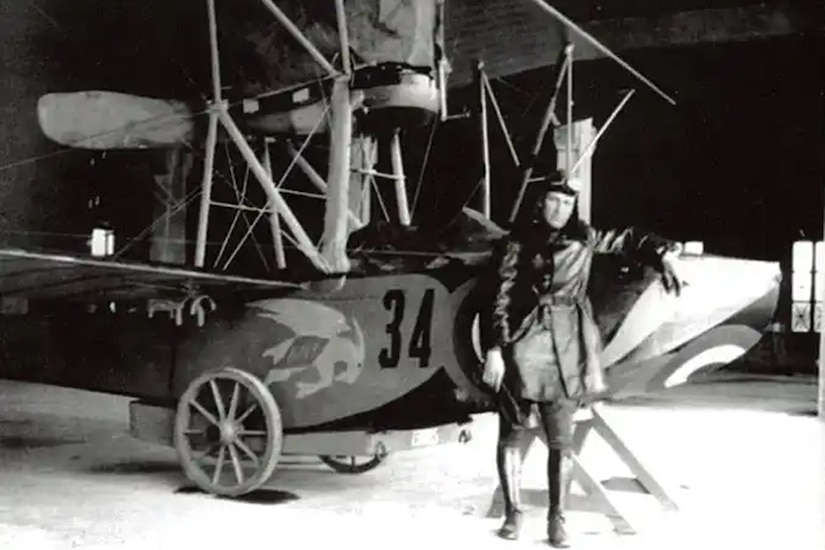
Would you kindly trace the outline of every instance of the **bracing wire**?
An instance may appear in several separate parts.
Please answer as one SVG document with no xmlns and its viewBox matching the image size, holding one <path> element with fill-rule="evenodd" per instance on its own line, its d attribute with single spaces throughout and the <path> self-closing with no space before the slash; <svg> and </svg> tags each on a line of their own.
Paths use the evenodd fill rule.
<svg viewBox="0 0 825 550">
<path fill-rule="evenodd" d="M 414 218 L 423 182 L 423 178 L 429 163 L 429 158 L 434 138 L 435 131 L 438 124 L 438 118 L 436 118 L 432 121 L 424 157 L 422 160 L 412 204 L 411 212 Z"/>
<path fill-rule="evenodd" d="M 91 151 L 93 150 L 74 146 L 88 139 L 101 138 L 121 132 L 127 128 L 160 123 L 166 120 L 174 120 L 188 115 L 179 112 L 147 118 L 136 123 L 125 124 L 117 128 L 83 136 L 50 152 L 14 160 L 0 165 L 0 172 L 58 157 L 74 151 Z M 200 195 L 200 189 L 195 189 L 162 216 L 155 220 L 132 240 L 116 251 L 115 257 L 121 256 L 135 244 L 141 240 L 169 215 L 179 212 Z M 434 121 L 430 129 L 428 141 L 415 190 L 412 207 L 415 213 L 420 197 L 424 174 L 429 163 L 437 121 Z M 288 86 L 292 88 L 320 82 L 333 77 L 316 75 L 309 81 Z M 212 106 L 191 112 L 192 120 L 211 113 Z M 183 68 L 176 58 L 174 61 L 193 86 L 198 86 L 191 77 Z M 199 148 L 200 140 L 179 144 L 192 149 Z M 231 107 L 240 105 L 249 98 L 226 103 Z M 269 96 L 279 92 L 268 91 L 258 95 L 254 98 Z M 323 101 L 327 110 L 329 109 L 328 99 L 324 93 Z M 386 208 L 379 194 L 379 201 L 386 216 Z M 199 90 L 202 100 L 208 101 L 203 92 Z M 46 16 L 35 3 L 35 6 L 42 15 Z M 237 184 L 233 181 L 235 191 L 237 192 Z M 278 187 L 284 182 L 283 177 Z M 79 237 L 80 235 L 64 234 Z M 302 149 L 308 144 L 304 142 Z M 33 5 L 35 0 L 29 0 Z M 53 25 L 58 23 L 52 20 Z"/>
<path fill-rule="evenodd" d="M 116 258 L 121 256 L 133 246 L 151 233 L 151 231 L 167 218 L 169 216 L 177 213 L 187 206 L 202 193 L 200 188 L 195 188 L 179 203 L 172 208 L 171 211 L 167 212 L 160 216 L 130 241 L 116 252 L 113 256 Z"/>
</svg>

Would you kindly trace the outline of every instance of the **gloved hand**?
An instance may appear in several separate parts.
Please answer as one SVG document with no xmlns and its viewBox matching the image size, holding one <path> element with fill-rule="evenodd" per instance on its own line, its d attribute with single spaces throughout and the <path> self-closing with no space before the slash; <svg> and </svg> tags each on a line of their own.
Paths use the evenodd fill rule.
<svg viewBox="0 0 825 550">
<path fill-rule="evenodd" d="M 678 296 L 686 283 L 679 273 L 680 269 L 679 265 L 680 261 L 678 257 L 678 252 L 671 251 L 664 254 L 662 258 L 662 271 L 661 275 L 663 285 L 668 292 L 672 291 Z"/>
<path fill-rule="evenodd" d="M 498 348 L 493 348 L 487 352 L 485 359 L 484 370 L 482 378 L 483 382 L 489 386 L 495 391 L 499 391 L 504 376 L 505 366 L 501 350 Z"/>
</svg>

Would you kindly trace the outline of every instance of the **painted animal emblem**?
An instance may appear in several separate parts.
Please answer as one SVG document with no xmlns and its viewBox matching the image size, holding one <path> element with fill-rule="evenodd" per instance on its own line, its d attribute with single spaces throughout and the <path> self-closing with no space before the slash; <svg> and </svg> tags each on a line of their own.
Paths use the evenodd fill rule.
<svg viewBox="0 0 825 550">
<path fill-rule="evenodd" d="M 330 387 L 336 382 L 353 384 L 360 376 L 365 358 L 365 347 L 362 329 L 355 318 L 346 316 L 337 310 L 317 302 L 294 299 L 273 299 L 254 303 L 254 307 L 259 310 L 257 315 L 275 322 L 291 330 L 294 335 L 263 351 L 262 357 L 271 359 L 272 367 L 263 381 L 268 384 L 293 382 L 295 386 L 295 398 L 302 399 Z"/>
</svg>

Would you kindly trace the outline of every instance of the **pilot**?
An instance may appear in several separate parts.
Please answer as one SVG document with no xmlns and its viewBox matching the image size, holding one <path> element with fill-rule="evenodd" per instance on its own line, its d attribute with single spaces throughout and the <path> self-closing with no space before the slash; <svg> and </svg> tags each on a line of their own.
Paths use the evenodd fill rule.
<svg viewBox="0 0 825 550">
<path fill-rule="evenodd" d="M 602 342 L 586 292 L 594 252 L 618 253 L 659 271 L 668 290 L 678 293 L 682 284 L 676 273 L 680 244 L 632 228 L 604 231 L 595 229 L 579 219 L 577 208 L 579 183 L 558 171 L 545 181 L 534 184 L 536 193 L 535 208 L 527 222 L 518 224 L 509 235 L 502 238 L 492 260 L 490 284 L 491 308 L 487 310 L 486 352 L 483 379 L 497 394 L 499 405 L 499 432 L 496 453 L 497 468 L 505 505 L 505 520 L 498 532 L 500 537 L 513 540 L 518 538 L 522 522 L 522 511 L 519 499 L 522 438 L 540 424 L 548 444 L 549 452 L 547 468 L 549 500 L 547 524 L 548 543 L 557 548 L 569 547 L 564 525 L 565 490 L 569 487 L 574 414 L 579 406 L 605 396 L 607 390 L 598 356 Z"/>
</svg>

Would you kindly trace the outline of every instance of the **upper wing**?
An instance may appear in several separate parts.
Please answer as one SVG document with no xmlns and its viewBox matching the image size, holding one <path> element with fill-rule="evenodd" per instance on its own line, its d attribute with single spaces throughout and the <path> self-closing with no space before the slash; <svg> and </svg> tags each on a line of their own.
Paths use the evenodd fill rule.
<svg viewBox="0 0 825 550">
<path fill-rule="evenodd" d="M 191 269 L 79 257 L 75 256 L 41 253 L 15 249 L 0 249 L 0 296 L 33 299 L 101 299 L 112 300 L 156 297 L 173 292 L 181 292 L 239 289 L 294 289 L 305 288 L 300 283 L 251 278 Z"/>
<path fill-rule="evenodd" d="M 472 83 L 474 69 L 478 61 L 483 61 L 485 73 L 492 78 L 506 76 L 557 63 L 566 43 L 574 45 L 574 59 L 590 59 L 608 56 L 670 103 L 675 103 L 667 94 L 547 1 L 543 0 L 452 0 L 446 3 L 445 50 L 452 67 L 449 82 L 450 86 L 463 86 Z"/>
<path fill-rule="evenodd" d="M 447 0 L 444 4 L 443 22 L 438 20 L 438 0 L 354 0 L 344 3 L 348 24 L 350 49 L 360 65 L 390 61 L 420 67 L 430 66 L 438 57 L 439 46 L 433 43 L 433 35 L 443 36 L 443 52 L 452 67 L 447 83 L 449 87 L 461 87 L 471 84 L 476 63 L 483 60 L 487 76 L 495 78 L 555 64 L 568 41 L 575 46 L 575 59 L 610 57 L 655 91 L 672 102 L 664 93 L 554 6 L 557 0 Z M 243 67 L 241 79 L 251 88 L 245 93 L 256 94 L 264 90 L 282 90 L 301 83 L 315 82 L 318 77 L 318 65 L 314 58 L 279 25 L 271 25 L 262 32 L 259 19 L 235 4 L 220 20 L 233 29 L 226 37 L 239 52 L 255 50 L 247 56 L 234 59 L 234 66 Z M 306 1 L 290 0 L 278 4 L 316 48 L 330 59 L 340 53 L 334 2 L 312 1 L 312 17 L 307 17 Z"/>
</svg>

